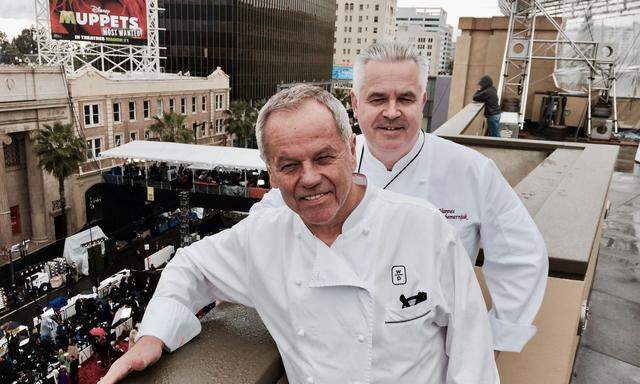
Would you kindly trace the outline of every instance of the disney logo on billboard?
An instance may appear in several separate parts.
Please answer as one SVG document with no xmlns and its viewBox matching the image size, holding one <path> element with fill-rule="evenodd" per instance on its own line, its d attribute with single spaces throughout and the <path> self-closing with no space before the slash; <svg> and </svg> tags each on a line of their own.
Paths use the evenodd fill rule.
<svg viewBox="0 0 640 384">
<path fill-rule="evenodd" d="M 101 14 L 109 15 L 111 11 L 107 9 L 105 9 L 99 6 L 92 5 L 91 8 L 92 13 Z"/>
</svg>

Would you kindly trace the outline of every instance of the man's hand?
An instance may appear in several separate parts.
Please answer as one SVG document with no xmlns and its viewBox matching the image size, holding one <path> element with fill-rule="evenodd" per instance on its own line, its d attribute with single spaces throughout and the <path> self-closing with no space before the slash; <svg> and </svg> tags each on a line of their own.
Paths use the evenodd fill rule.
<svg viewBox="0 0 640 384">
<path fill-rule="evenodd" d="M 97 384 L 114 384 L 121 380 L 133 371 L 141 371 L 158 361 L 162 354 L 163 342 L 157 337 L 147 335 L 140 338 L 130 351 L 128 351 L 121 357 L 117 361 L 113 363 L 106 375 Z"/>
</svg>

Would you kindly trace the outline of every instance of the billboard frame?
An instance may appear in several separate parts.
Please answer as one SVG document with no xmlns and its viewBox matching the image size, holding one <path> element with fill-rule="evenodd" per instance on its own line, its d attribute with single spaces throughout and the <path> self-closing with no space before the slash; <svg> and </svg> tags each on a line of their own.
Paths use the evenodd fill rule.
<svg viewBox="0 0 640 384">
<path fill-rule="evenodd" d="M 51 33 L 49 6 L 50 0 L 35 0 L 36 34 L 38 49 L 38 65 L 63 66 L 67 74 L 75 74 L 88 67 L 92 67 L 105 73 L 114 72 L 161 73 L 160 60 L 165 58 L 160 55 L 159 37 L 158 12 L 165 10 L 158 7 L 158 0 L 146 0 L 147 30 L 147 45 L 127 45 L 81 42 L 66 40 L 53 40 Z"/>
</svg>

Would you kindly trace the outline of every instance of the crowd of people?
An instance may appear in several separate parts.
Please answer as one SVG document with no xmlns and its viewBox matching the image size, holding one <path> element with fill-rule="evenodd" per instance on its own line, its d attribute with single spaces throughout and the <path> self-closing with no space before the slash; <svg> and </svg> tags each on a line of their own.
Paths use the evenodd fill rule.
<svg viewBox="0 0 640 384">
<path fill-rule="evenodd" d="M 135 163 L 126 163 L 122 168 L 117 167 L 112 170 L 111 174 L 121 176 L 129 180 L 148 180 L 158 182 L 170 182 L 172 187 L 188 189 L 192 188 L 194 182 L 201 185 L 235 186 L 261 188 L 270 189 L 269 177 L 267 171 L 235 169 L 220 167 L 209 170 L 196 170 L 188 168 L 183 165 L 176 167 L 170 167 L 167 163 L 161 162 L 157 163 L 155 162 L 146 167 Z"/>
<path fill-rule="evenodd" d="M 46 308 L 36 304 L 34 324 L 25 325 L 10 322 L 3 326 L 8 342 L 6 353 L 0 359 L 0 384 L 21 383 L 38 383 L 75 384 L 79 383 L 80 359 L 81 351 L 91 351 L 97 355 L 97 365 L 105 369 L 131 347 L 135 340 L 136 326 L 116 336 L 114 316 L 121 307 L 130 307 L 131 326 L 141 321 L 145 308 L 152 295 L 159 277 L 157 273 L 133 273 L 107 288 L 106 294 L 98 294 L 96 286 L 93 293 L 76 296 L 70 300 L 75 300 L 72 310 L 66 298 L 62 298 Z"/>
</svg>

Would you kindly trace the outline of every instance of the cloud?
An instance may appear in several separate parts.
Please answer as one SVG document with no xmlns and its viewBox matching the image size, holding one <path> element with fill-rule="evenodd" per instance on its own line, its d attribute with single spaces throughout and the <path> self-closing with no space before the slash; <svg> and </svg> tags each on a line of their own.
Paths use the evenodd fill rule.
<svg viewBox="0 0 640 384">
<path fill-rule="evenodd" d="M 35 21 L 35 6 L 34 1 L 20 0 L 21 1 L 11 0 L 2 0 L 0 6 L 0 13 L 4 19 L 30 19 Z"/>
<path fill-rule="evenodd" d="M 33 19 L 28 19 L 6 18 L 0 18 L 0 31 L 6 33 L 7 37 L 11 39 L 18 35 L 22 30 L 36 24 Z"/>
</svg>

